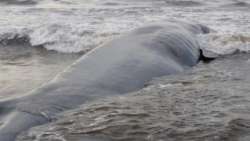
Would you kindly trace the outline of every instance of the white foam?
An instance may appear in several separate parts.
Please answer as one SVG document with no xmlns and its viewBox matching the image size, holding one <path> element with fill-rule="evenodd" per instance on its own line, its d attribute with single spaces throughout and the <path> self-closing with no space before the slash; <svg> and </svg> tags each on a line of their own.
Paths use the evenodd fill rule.
<svg viewBox="0 0 250 141">
<path fill-rule="evenodd" d="M 15 38 L 29 37 L 31 46 L 37 46 L 41 45 L 50 50 L 55 50 L 61 52 L 79 52 L 89 50 L 98 46 L 103 43 L 112 39 L 116 36 L 129 31 L 148 21 L 145 17 L 137 17 L 145 12 L 140 10 L 145 8 L 143 7 L 133 8 L 132 4 L 124 10 L 113 6 L 99 6 L 100 3 L 96 3 L 93 1 L 84 3 L 84 6 L 80 7 L 70 6 L 66 8 L 58 6 L 58 7 L 53 4 L 42 1 L 36 8 L 32 7 L 15 7 L 3 9 L 0 9 L 0 15 L 6 15 L 0 23 L 0 40 L 7 40 Z"/>
<path fill-rule="evenodd" d="M 220 54 L 227 54 L 237 49 L 244 50 L 248 50 L 248 44 L 237 42 L 230 42 L 230 44 L 224 45 L 222 43 L 223 37 L 233 35 L 237 35 L 243 33 L 240 31 L 250 31 L 249 21 L 250 23 L 250 15 L 241 11 L 236 11 L 214 10 L 214 8 L 218 8 L 218 0 L 213 0 L 208 2 L 204 0 L 193 0 L 199 2 L 204 3 L 204 5 L 189 8 L 187 7 L 172 7 L 166 4 L 165 0 L 109 0 L 104 1 L 98 0 L 88 0 L 84 1 L 80 0 L 61 0 L 57 1 L 49 0 L 41 0 L 37 5 L 23 6 L 9 6 L 1 7 L 0 12 L 0 40 L 6 40 L 18 37 L 28 37 L 32 46 L 42 45 L 49 50 L 55 50 L 61 52 L 80 52 L 89 50 L 98 46 L 114 38 L 119 35 L 151 22 L 167 20 L 171 19 L 192 20 L 199 22 L 215 29 L 220 37 L 216 40 L 210 40 L 216 35 L 210 34 L 201 38 L 205 46 L 211 50 Z"/>
<path fill-rule="evenodd" d="M 237 52 L 250 52 L 250 34 L 248 33 L 209 33 L 211 34 L 204 35 L 200 35 L 201 47 L 207 51 L 209 51 L 215 53 L 219 55 L 224 55 L 231 54 Z"/>
</svg>

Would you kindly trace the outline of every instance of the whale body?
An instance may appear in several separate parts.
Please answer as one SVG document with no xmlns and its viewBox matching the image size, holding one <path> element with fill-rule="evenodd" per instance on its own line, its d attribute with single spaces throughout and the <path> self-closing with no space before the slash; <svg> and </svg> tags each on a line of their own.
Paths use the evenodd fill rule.
<svg viewBox="0 0 250 141">
<path fill-rule="evenodd" d="M 58 75 L 51 81 L 30 93 L 29 95 L 9 101 L 0 103 L 0 108 L 2 125 L 0 127 L 0 141 L 14 141 L 17 135 L 31 127 L 47 123 L 54 119 L 56 114 L 76 107 L 84 103 L 95 99 L 99 99 L 108 96 L 125 94 L 143 88 L 146 82 L 152 80 L 152 78 L 181 72 L 197 64 L 201 57 L 200 44 L 196 37 L 197 34 L 204 34 L 209 32 L 208 28 L 199 24 L 192 24 L 181 22 L 167 22 L 163 24 L 153 24 L 135 30 L 108 43 L 91 51 L 83 56 L 68 68 Z"/>
</svg>

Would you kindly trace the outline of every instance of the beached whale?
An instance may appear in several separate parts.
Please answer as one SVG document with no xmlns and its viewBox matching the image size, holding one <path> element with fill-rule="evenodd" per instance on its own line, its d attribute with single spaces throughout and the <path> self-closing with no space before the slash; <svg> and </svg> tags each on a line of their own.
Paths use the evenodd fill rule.
<svg viewBox="0 0 250 141">
<path fill-rule="evenodd" d="M 210 32 L 208 28 L 199 24 L 192 24 L 181 22 L 167 22 L 163 24 L 155 24 L 137 29 L 123 36 L 95 49 L 83 56 L 75 63 L 52 80 L 43 86 L 35 90 L 28 95 L 24 97 L 13 100 L 0 103 L 0 118 L 2 122 L 0 129 L 0 141 L 14 141 L 18 134 L 34 126 L 46 123 L 53 119 L 57 113 L 74 108 L 90 100 L 102 98 L 106 96 L 119 95 L 123 94 L 143 88 L 146 82 L 152 80 L 152 78 L 180 72 L 195 65 L 202 58 L 200 48 L 199 42 L 196 37 L 196 34 L 202 34 Z"/>
</svg>

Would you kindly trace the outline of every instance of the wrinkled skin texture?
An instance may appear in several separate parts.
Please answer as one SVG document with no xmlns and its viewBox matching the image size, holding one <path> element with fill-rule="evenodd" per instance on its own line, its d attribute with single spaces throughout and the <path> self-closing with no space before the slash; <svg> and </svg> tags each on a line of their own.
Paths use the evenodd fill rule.
<svg viewBox="0 0 250 141">
<path fill-rule="evenodd" d="M 162 24 L 157 24 L 144 27 L 136 30 L 88 53 L 81 58 L 69 68 L 64 71 L 53 80 L 40 88 L 32 92 L 28 96 L 8 102 L 3 102 L 1 106 L 3 110 L 2 119 L 3 123 L 0 129 L 0 140 L 9 141 L 13 141 L 19 133 L 34 126 L 46 123 L 52 120 L 57 113 L 74 108 L 88 101 L 114 95 L 120 95 L 143 88 L 145 83 L 156 77 L 181 72 L 197 64 L 200 58 L 200 47 L 195 35 L 208 32 L 208 28 L 201 25 L 197 25 L 180 22 L 181 23 L 172 22 Z"/>
</svg>

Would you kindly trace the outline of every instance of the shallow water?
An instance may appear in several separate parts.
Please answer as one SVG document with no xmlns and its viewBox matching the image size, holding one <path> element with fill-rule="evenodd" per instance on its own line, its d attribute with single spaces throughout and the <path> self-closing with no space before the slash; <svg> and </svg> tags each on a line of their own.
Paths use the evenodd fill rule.
<svg viewBox="0 0 250 141">
<path fill-rule="evenodd" d="M 155 79 L 149 86 L 139 91 L 123 96 L 109 98 L 92 102 L 85 104 L 74 110 L 60 114 L 57 121 L 41 126 L 35 127 L 19 136 L 18 141 L 69 141 L 94 140 L 102 139 L 109 141 L 248 141 L 250 138 L 250 104 L 249 85 L 250 79 L 249 72 L 250 54 L 239 54 L 225 57 L 214 61 L 208 64 L 201 63 L 192 70 L 184 73 Z"/>
<path fill-rule="evenodd" d="M 22 96 L 26 94 L 33 89 L 47 82 L 55 76 L 55 75 L 63 70 L 75 61 L 81 54 L 68 54 L 58 53 L 54 51 L 48 51 L 41 47 L 32 47 L 27 44 L 13 44 L 11 45 L 1 45 L 0 48 L 0 101 L 5 100 L 10 98 L 14 98 Z"/>
<path fill-rule="evenodd" d="M 220 56 L 237 52 L 249 52 L 250 34 L 250 2 L 245 0 L 136 0 L 35 0 L 0 0 L 0 100 L 19 97 L 25 95 L 34 89 L 46 83 L 71 64 L 84 53 L 138 27 L 154 22 L 162 22 L 170 20 L 184 20 L 201 23 L 210 27 L 215 31 L 207 35 L 199 35 L 201 47 L 212 53 Z M 46 126 L 30 131 L 30 133 L 41 137 L 41 141 L 50 137 L 55 140 L 60 140 L 62 132 L 69 133 L 68 140 L 79 140 L 83 137 L 77 132 L 92 133 L 102 137 L 104 133 L 108 140 L 113 136 L 122 139 L 127 139 L 128 135 L 133 135 L 133 140 L 146 140 L 142 137 L 148 136 L 148 140 L 162 139 L 162 133 L 170 133 L 165 136 L 177 135 L 181 137 L 169 140 L 222 140 L 230 140 L 230 136 L 234 140 L 244 141 L 249 140 L 248 131 L 249 124 L 248 119 L 233 118 L 236 116 L 246 115 L 249 111 L 243 108 L 249 105 L 242 99 L 249 98 L 243 94 L 239 107 L 229 107 L 229 113 L 223 104 L 227 103 L 227 94 L 238 93 L 242 94 L 248 92 L 247 86 L 244 85 L 243 81 L 232 78 L 231 77 L 235 72 L 227 73 L 230 77 L 224 76 L 224 72 L 232 66 L 237 66 L 237 63 L 231 59 L 232 65 L 223 65 L 224 60 L 216 65 L 202 66 L 205 70 L 193 75 L 195 80 L 186 76 L 188 80 L 184 84 L 191 84 L 194 88 L 198 85 L 191 83 L 202 81 L 202 88 L 210 84 L 211 90 L 206 91 L 202 89 L 191 92 L 196 93 L 201 90 L 209 93 L 196 102 L 190 101 L 188 97 L 173 97 L 177 92 L 173 91 L 171 96 L 166 96 L 160 104 L 166 104 L 170 107 L 162 107 L 154 103 L 162 99 L 157 95 L 132 97 L 124 97 L 125 106 L 127 101 L 133 105 L 138 106 L 137 99 L 144 107 L 137 107 L 142 109 L 131 107 L 131 111 L 127 109 L 123 113 L 119 113 L 125 107 L 112 107 L 112 103 L 106 104 L 112 108 L 107 107 L 105 102 L 101 102 L 97 103 L 97 109 L 92 105 L 87 105 L 87 110 L 98 110 L 98 105 L 101 105 L 101 112 L 91 115 L 91 112 L 88 118 L 84 116 L 78 121 L 92 123 L 86 129 L 76 122 L 83 131 L 68 123 L 67 118 L 79 118 L 72 115 L 65 115 L 65 119 L 62 120 L 62 126 L 55 124 L 55 126 L 62 130 L 51 130 L 54 132 L 48 132 Z M 163 84 L 154 85 L 149 92 L 156 91 L 160 93 L 168 91 L 168 87 L 182 86 L 182 84 L 173 85 L 169 84 L 167 80 L 163 79 Z M 218 81 L 229 82 L 225 84 L 219 83 L 222 88 L 234 85 L 237 92 L 233 89 L 222 91 L 217 87 L 213 89 L 212 80 Z M 197 112 L 208 111 L 204 116 L 194 116 L 197 122 L 192 120 L 192 118 L 181 113 L 186 106 L 188 107 L 187 111 L 195 115 Z M 141 126 L 144 122 L 140 122 L 142 117 L 148 117 L 147 112 L 150 114 L 155 112 L 156 116 L 151 114 L 145 122 L 160 121 L 157 125 Z M 206 110 L 207 102 L 211 102 L 209 98 L 222 99 L 213 107 Z M 213 74 L 219 78 L 210 77 L 210 67 L 216 67 L 220 71 Z M 117 112 L 118 109 L 118 118 L 109 117 L 110 112 Z M 218 113 L 210 110 L 217 106 L 223 109 Z M 127 126 L 123 123 L 138 123 L 140 127 L 134 127 L 133 124 Z M 232 114 L 232 109 L 241 110 L 240 113 Z M 208 74 L 209 81 L 204 81 L 197 77 L 206 78 Z M 174 119 L 168 119 L 169 113 L 171 118 L 178 118 L 173 122 L 166 123 Z M 232 137 L 230 130 L 239 133 Z M 218 98 L 215 94 L 219 93 L 226 94 Z M 180 109 L 175 109 L 175 103 L 180 104 Z M 197 107 L 197 103 L 202 105 L 201 110 Z M 204 124 L 200 123 L 208 119 L 211 120 Z M 206 135 L 210 135 L 216 138 L 206 138 Z M 188 125 L 185 130 L 179 129 L 186 125 Z M 96 121 L 91 121 L 92 117 L 97 117 Z M 77 135 L 72 136 L 70 132 L 76 132 Z M 244 64 L 237 67 L 247 68 Z M 201 136 L 196 136 L 197 132 L 202 133 Z M 219 135 L 229 137 L 221 139 Z M 242 74 L 247 75 L 247 71 L 242 71 Z M 142 89 L 142 94 L 149 94 Z M 239 57 L 237 61 L 242 61 L 243 59 Z M 232 100 L 238 100 L 236 95 Z M 174 127 L 173 131 L 167 126 Z M 151 136 L 152 132 L 158 136 Z M 221 72 L 224 78 L 219 77 Z M 186 138 L 188 133 L 192 135 Z M 125 129 L 127 132 L 121 134 Z M 107 117 L 98 114 L 105 114 Z M 244 125 L 247 129 L 242 129 Z M 242 134 L 242 138 L 237 136 Z M 182 88 L 178 92 L 182 92 Z M 224 103 L 220 104 L 224 99 Z M 64 130 L 66 127 L 70 129 Z M 99 140 L 98 136 L 95 140 Z M 216 126 L 219 126 L 218 131 Z M 27 140 L 30 140 L 29 135 Z"/>
<path fill-rule="evenodd" d="M 250 19 L 249 2 L 245 0 L 238 1 L 234 0 L 212 0 L 208 1 L 202 0 L 109 0 L 101 1 L 103 0 L 51 0 L 9 0 L 11 1 L 3 0 L 0 3 L 0 41 L 3 45 L 19 39 L 20 44 L 28 44 L 28 47 L 14 47 L 17 49 L 3 49 L 1 46 L 1 55 L 11 52 L 11 57 L 18 56 L 23 53 L 28 52 L 33 57 L 18 58 L 14 61 L 7 63 L 1 56 L 0 60 L 1 64 L 0 81 L 1 86 L 0 91 L 1 98 L 10 95 L 22 94 L 40 85 L 44 82 L 52 78 L 61 70 L 78 58 L 73 55 L 57 54 L 45 50 L 54 50 L 58 52 L 73 53 L 86 52 L 116 37 L 140 26 L 149 23 L 175 19 L 180 20 L 186 20 L 200 23 L 211 27 L 215 32 L 208 35 L 200 36 L 201 46 L 212 52 L 221 55 L 226 54 L 230 54 L 237 51 L 242 51 L 246 52 L 250 49 L 249 44 Z M 42 60 L 47 58 L 48 54 L 53 66 L 48 60 L 45 64 Z M 27 80 L 31 83 L 26 85 L 18 83 Z M 36 46 L 41 46 L 46 49 L 37 49 Z M 10 45 L 4 48 L 12 48 Z M 59 58 L 66 60 L 61 62 Z M 25 73 L 30 75 L 21 75 Z"/>
</svg>

